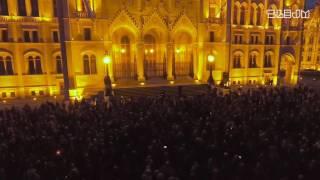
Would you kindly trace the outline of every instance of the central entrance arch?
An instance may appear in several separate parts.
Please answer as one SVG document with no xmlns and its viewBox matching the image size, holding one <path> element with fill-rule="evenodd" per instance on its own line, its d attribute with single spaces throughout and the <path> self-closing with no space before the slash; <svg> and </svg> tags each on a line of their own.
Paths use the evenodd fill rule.
<svg viewBox="0 0 320 180">
<path fill-rule="evenodd" d="M 145 75 L 147 79 L 158 78 L 163 78 L 164 76 L 164 70 L 165 68 L 163 59 L 161 58 L 160 51 L 161 53 L 160 48 L 158 44 L 159 40 L 156 37 L 155 33 L 149 32 L 148 34 L 144 35 L 144 59 Z"/>
<path fill-rule="evenodd" d="M 293 55 L 288 53 L 287 54 L 283 54 L 281 57 L 280 70 L 281 77 L 283 84 L 285 84 L 289 85 L 295 83 L 293 82 L 294 78 L 294 75 L 295 59 Z"/>
<path fill-rule="evenodd" d="M 193 75 L 193 55 L 192 50 L 193 52 L 192 45 L 192 37 L 189 33 L 185 32 L 181 31 L 183 32 L 176 33 L 174 41 L 175 45 L 175 53 L 173 61 L 173 73 L 175 77 L 184 76 L 188 76 L 192 77 Z"/>
</svg>

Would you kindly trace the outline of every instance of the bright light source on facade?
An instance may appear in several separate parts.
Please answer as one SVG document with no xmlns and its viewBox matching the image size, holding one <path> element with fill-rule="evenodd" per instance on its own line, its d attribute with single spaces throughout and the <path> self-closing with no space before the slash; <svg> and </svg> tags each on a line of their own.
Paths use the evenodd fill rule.
<svg viewBox="0 0 320 180">
<path fill-rule="evenodd" d="M 121 53 L 123 54 L 126 53 L 126 49 L 121 49 Z"/>
<path fill-rule="evenodd" d="M 170 84 L 174 84 L 175 82 L 174 81 L 170 81 Z"/>
<path fill-rule="evenodd" d="M 113 82 L 112 87 L 116 87 L 116 84 L 114 83 Z"/>
<path fill-rule="evenodd" d="M 1 101 L 5 104 L 8 102 L 5 100 Z"/>
<path fill-rule="evenodd" d="M 176 53 L 179 54 L 180 53 L 180 49 L 176 49 Z"/>
<path fill-rule="evenodd" d="M 57 96 L 54 96 L 54 99 L 57 99 Z"/>
<path fill-rule="evenodd" d="M 143 82 L 141 82 L 140 85 L 143 86 L 146 84 Z"/>
<path fill-rule="evenodd" d="M 145 53 L 146 54 L 148 54 L 148 50 L 146 48 Z"/>
<path fill-rule="evenodd" d="M 35 97 L 34 96 L 33 101 L 37 101 L 37 98 Z"/>
<path fill-rule="evenodd" d="M 108 55 L 106 55 L 103 59 L 104 64 L 110 64 L 111 62 L 111 57 Z"/>
<path fill-rule="evenodd" d="M 154 53 L 154 49 L 150 49 L 150 53 L 153 54 Z"/>
<path fill-rule="evenodd" d="M 212 55 L 208 55 L 208 62 L 213 63 L 215 61 L 215 57 Z"/>
</svg>

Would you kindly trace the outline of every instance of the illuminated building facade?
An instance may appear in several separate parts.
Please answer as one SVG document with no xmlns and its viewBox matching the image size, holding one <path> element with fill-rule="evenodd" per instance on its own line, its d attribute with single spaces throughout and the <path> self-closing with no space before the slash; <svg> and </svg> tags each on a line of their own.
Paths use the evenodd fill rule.
<svg viewBox="0 0 320 180">
<path fill-rule="evenodd" d="M 303 38 L 302 42 L 303 42 L 302 54 L 301 59 L 301 69 L 313 69 L 320 70 L 320 18 L 320 4 L 313 9 L 313 11 L 311 14 L 311 18 L 306 21 L 305 24 L 305 29 Z"/>
<path fill-rule="evenodd" d="M 301 57 L 308 57 L 301 53 L 302 31 L 302 19 L 296 19 L 285 20 L 279 19 L 267 19 L 266 9 L 304 9 L 304 0 L 198 0 L 66 0 L 64 5 L 67 54 L 70 86 L 73 95 L 77 93 L 84 95 L 102 90 L 104 86 L 103 81 L 107 68 L 113 82 L 117 84 L 132 84 L 141 82 L 150 83 L 161 79 L 171 81 L 176 79 L 197 80 L 201 82 L 206 82 L 209 76 L 209 64 L 207 60 L 208 55 L 214 55 L 213 70 L 213 76 L 216 83 L 225 82 L 232 84 L 262 84 L 272 82 L 276 85 L 277 75 L 281 76 L 281 82 L 287 84 L 296 84 L 299 67 L 314 67 L 304 62 L 300 64 Z M 63 88 L 63 70 L 60 49 L 58 25 L 56 0 L 0 0 L 0 98 L 23 97 L 38 95 L 51 95 L 60 94 Z M 102 62 L 105 55 L 111 56 L 111 64 L 107 66 Z M 319 38 L 319 33 L 315 33 L 314 38 Z"/>
</svg>

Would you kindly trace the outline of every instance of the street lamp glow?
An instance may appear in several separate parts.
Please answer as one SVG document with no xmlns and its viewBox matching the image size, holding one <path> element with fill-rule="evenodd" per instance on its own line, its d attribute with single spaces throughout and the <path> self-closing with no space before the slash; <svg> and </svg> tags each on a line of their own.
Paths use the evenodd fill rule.
<svg viewBox="0 0 320 180">
<path fill-rule="evenodd" d="M 208 55 L 208 62 L 213 63 L 215 61 L 215 57 L 212 55 Z"/>
<path fill-rule="evenodd" d="M 121 51 L 121 52 L 123 55 L 126 51 L 126 49 L 122 48 Z"/>
<path fill-rule="evenodd" d="M 154 53 L 154 49 L 151 49 L 149 50 L 152 55 Z"/>
<path fill-rule="evenodd" d="M 106 55 L 103 59 L 104 64 L 110 64 L 111 62 L 111 57 L 108 55 Z"/>
<path fill-rule="evenodd" d="M 180 53 L 180 49 L 176 49 L 176 53 L 179 54 Z"/>
</svg>

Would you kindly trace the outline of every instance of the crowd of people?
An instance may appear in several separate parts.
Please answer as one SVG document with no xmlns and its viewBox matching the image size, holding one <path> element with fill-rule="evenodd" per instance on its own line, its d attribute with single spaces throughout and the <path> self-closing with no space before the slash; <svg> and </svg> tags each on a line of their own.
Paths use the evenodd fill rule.
<svg viewBox="0 0 320 180">
<path fill-rule="evenodd" d="M 304 87 L 290 88 L 263 88 L 247 90 L 239 90 L 223 96 L 215 91 L 207 94 L 192 96 L 169 96 L 164 93 L 155 97 L 113 97 L 107 109 L 104 102 L 81 101 L 70 104 L 48 102 L 37 107 L 29 107 L 4 109 L 0 110 L 0 180 L 153 180 L 270 180 L 319 179 L 320 161 L 320 97 L 314 90 Z"/>
</svg>

